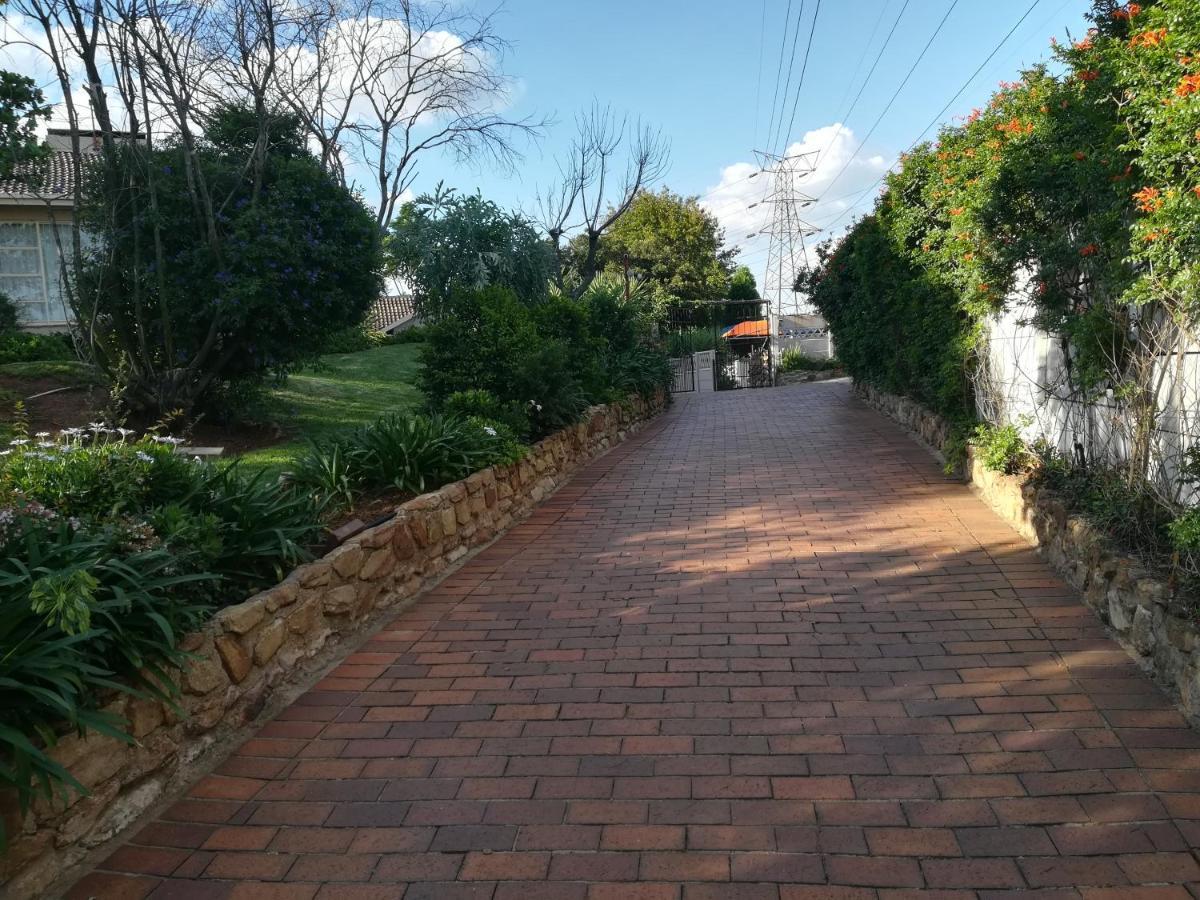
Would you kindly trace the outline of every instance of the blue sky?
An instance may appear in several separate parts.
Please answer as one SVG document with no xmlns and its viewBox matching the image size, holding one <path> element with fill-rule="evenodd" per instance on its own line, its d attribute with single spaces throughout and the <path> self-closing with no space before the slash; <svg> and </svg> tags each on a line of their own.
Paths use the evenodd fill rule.
<svg viewBox="0 0 1200 900">
<path fill-rule="evenodd" d="M 745 0 L 735 4 L 713 0 L 613 0 L 588 4 L 578 0 L 510 0 L 498 19 L 500 33 L 514 44 L 505 67 L 521 84 L 511 112 L 549 114 L 559 121 L 511 175 L 432 159 L 423 162 L 416 190 L 428 189 L 440 179 L 460 189 L 478 189 L 502 205 L 532 209 L 536 188 L 554 178 L 554 158 L 571 139 L 574 115 L 595 99 L 661 127 L 672 144 L 672 162 L 664 183 L 680 193 L 705 195 L 720 184 L 725 168 L 752 161 L 751 149 L 766 143 L 787 0 Z M 912 0 L 856 109 L 845 123 L 852 135 L 829 128 L 840 121 L 903 4 L 903 0 L 823 0 L 793 129 L 777 146 L 802 141 L 806 133 L 827 129 L 814 143 L 820 148 L 834 144 L 811 183 L 811 194 L 829 199 L 864 189 L 906 149 L 1022 15 L 1033 0 L 961 0 L 912 77 L 855 161 L 835 185 L 826 184 L 871 127 L 951 4 L 951 0 Z M 1090 0 L 1042 0 L 1009 41 L 944 117 L 962 116 L 985 101 L 1000 79 L 1013 80 L 1022 67 L 1048 57 L 1050 37 L 1085 31 Z M 727 239 L 746 247 L 746 261 L 759 276 L 766 257 L 761 239 L 746 242 L 744 232 L 755 229 L 754 213 L 744 209 L 762 189 L 753 181 L 734 184 L 704 199 L 727 225 Z M 838 216 L 845 204 L 825 202 L 805 211 L 817 225 Z M 798 59 L 802 57 L 816 2 L 806 0 Z M 731 170 L 725 179 L 732 182 L 749 167 Z M 879 27 L 870 46 L 866 43 L 878 21 Z M 802 0 L 792 0 L 794 18 Z"/>
<path fill-rule="evenodd" d="M 762 230 L 767 206 L 747 208 L 762 197 L 769 179 L 746 177 L 756 170 L 751 150 L 765 147 L 770 134 L 773 150 L 819 151 L 818 167 L 801 185 L 818 202 L 803 214 L 814 226 L 830 226 L 816 240 L 839 233 L 858 211 L 869 208 L 876 182 L 921 133 L 1035 0 L 740 0 L 507 0 L 496 15 L 496 30 L 513 45 L 502 65 L 515 84 L 508 111 L 513 117 L 551 117 L 555 122 L 510 173 L 429 154 L 421 159 L 414 190 L 427 191 L 441 181 L 454 188 L 482 193 L 504 206 L 534 212 L 536 192 L 556 180 L 556 158 L 568 148 L 575 131 L 575 116 L 598 102 L 660 128 L 671 145 L 671 165 L 662 183 L 680 193 L 697 196 L 725 225 L 727 241 L 743 248 L 743 259 L 761 280 L 767 256 Z M 1026 20 L 941 118 L 949 122 L 985 102 L 1000 80 L 1014 80 L 1023 67 L 1048 58 L 1050 37 L 1084 33 L 1090 0 L 1037 0 Z M 59 99 L 44 61 L 26 47 L 0 47 L 0 62 L 40 77 L 53 101 Z M 772 116 L 773 101 L 786 85 L 797 17 L 800 21 L 800 41 L 782 118 Z M 945 25 L 885 116 L 879 116 L 949 9 Z M 819 9 L 802 91 L 795 91 L 808 33 Z M 487 9 L 503 0 L 453 0 L 454 5 Z M 852 112 L 848 109 L 876 58 L 880 61 Z M 882 56 L 878 54 L 894 22 L 896 31 Z M 782 75 L 779 80 L 781 44 L 786 44 Z"/>
</svg>

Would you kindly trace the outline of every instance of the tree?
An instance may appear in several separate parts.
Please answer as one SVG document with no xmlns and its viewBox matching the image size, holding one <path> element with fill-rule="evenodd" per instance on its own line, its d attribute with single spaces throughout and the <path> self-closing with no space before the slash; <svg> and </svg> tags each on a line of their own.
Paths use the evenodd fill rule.
<svg viewBox="0 0 1200 900">
<path fill-rule="evenodd" d="M 685 198 L 665 188 L 658 192 L 641 191 L 598 243 L 596 258 L 600 268 L 614 272 L 628 271 L 631 276 L 648 283 L 655 305 L 661 306 L 667 303 L 693 305 L 722 298 L 729 282 L 732 258 L 738 250 L 724 247 L 724 233 L 715 217 L 700 207 L 697 198 Z M 578 256 L 586 266 L 586 234 L 577 238 Z"/>
<path fill-rule="evenodd" d="M 300 116 L 319 151 L 320 164 L 351 186 L 355 167 L 367 173 L 368 183 L 377 194 L 376 221 L 382 230 L 389 225 L 416 174 L 416 164 L 428 151 L 447 150 L 461 157 L 483 156 L 505 167 L 518 156 L 516 138 L 539 135 L 545 122 L 531 117 L 515 119 L 500 114 L 512 82 L 499 68 L 507 45 L 497 32 L 492 15 L 476 15 L 452 0 L 332 0 L 296 4 L 290 0 L 258 0 L 277 5 L 288 40 L 280 50 L 273 86 L 277 97 Z"/>
<path fill-rule="evenodd" d="M 561 179 L 557 186 L 539 197 L 541 223 L 549 237 L 555 253 L 557 287 L 567 289 L 569 280 L 574 296 L 582 296 L 601 269 L 600 240 L 629 209 L 640 192 L 663 176 L 669 161 L 669 145 L 659 132 L 640 122 L 632 125 L 626 117 L 618 118 L 610 108 L 597 105 L 577 120 L 578 132 L 570 153 L 560 164 Z M 625 161 L 624 174 L 618 175 L 618 165 L 623 155 Z M 574 249 L 563 241 L 572 242 L 572 235 L 579 235 Z"/>
<path fill-rule="evenodd" d="M 47 150 L 37 137 L 37 121 L 50 118 L 51 109 L 45 102 L 43 94 L 32 78 L 0 69 L 0 178 L 9 178 L 19 165 L 45 156 Z"/>
<path fill-rule="evenodd" d="M 478 194 L 468 195 L 438 186 L 432 195 L 423 195 L 404 205 L 392 226 L 386 245 L 390 270 L 411 285 L 418 310 L 425 318 L 440 319 L 447 311 L 455 292 L 476 292 L 491 285 L 508 288 L 526 303 L 544 297 L 552 274 L 552 258 L 550 249 L 533 224 L 518 214 L 510 214 Z"/>
<path fill-rule="evenodd" d="M 379 229 L 363 206 L 309 155 L 290 110 L 279 110 L 270 102 L 281 40 L 286 42 L 291 0 L 219 0 L 202 4 L 168 0 L 17 0 L 12 6 L 41 25 L 41 46 L 55 68 L 71 134 L 76 208 L 69 253 L 59 252 L 67 276 L 63 281 L 84 349 L 128 408 L 150 417 L 201 406 L 222 382 L 280 371 L 316 352 L 328 331 L 357 321 L 379 291 Z M 78 131 L 86 118 L 98 136 L 99 154 L 83 154 Z"/>
<path fill-rule="evenodd" d="M 237 140 L 237 123 L 253 117 L 241 110 L 215 131 L 226 144 L 204 137 L 191 154 L 175 140 L 153 149 L 125 145 L 116 154 L 123 181 L 118 191 L 106 190 L 104 172 L 95 172 L 79 213 L 80 221 L 99 238 L 98 252 L 88 254 L 76 277 L 78 292 L 77 315 L 91 324 L 93 358 L 118 384 L 125 407 L 149 417 L 204 407 L 214 387 L 229 381 L 256 381 L 317 357 L 330 334 L 360 322 L 380 290 L 380 237 L 371 214 L 305 151 L 300 133 L 269 138 L 263 171 L 253 176 L 244 167 L 245 148 Z M 197 175 L 223 201 L 220 213 L 211 223 L 197 216 L 187 182 Z M 152 215 L 139 201 L 149 190 L 152 171 L 155 201 Z M 216 228 L 215 242 L 204 235 L 210 224 Z"/>
<path fill-rule="evenodd" d="M 731 276 L 727 292 L 727 299 L 749 301 L 760 299 L 760 295 L 757 289 L 756 281 L 750 269 L 744 265 L 738 267 Z"/>
</svg>

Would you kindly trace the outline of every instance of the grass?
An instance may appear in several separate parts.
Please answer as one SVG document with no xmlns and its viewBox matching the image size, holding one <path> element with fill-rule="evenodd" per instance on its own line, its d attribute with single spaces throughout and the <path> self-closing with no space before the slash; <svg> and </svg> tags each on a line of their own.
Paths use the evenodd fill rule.
<svg viewBox="0 0 1200 900">
<path fill-rule="evenodd" d="M 0 376 L 9 376 L 17 378 L 54 378 L 72 384 L 86 384 L 98 382 L 98 377 L 93 367 L 76 360 L 46 360 L 44 361 L 29 361 L 0 364 Z"/>
<path fill-rule="evenodd" d="M 318 440 L 344 430 L 372 422 L 386 413 L 414 409 L 424 399 L 415 385 L 422 344 L 398 344 L 383 346 L 360 352 L 325 356 L 316 369 L 290 376 L 284 385 L 270 391 L 269 414 L 285 426 L 293 438 L 286 443 L 246 453 L 240 457 L 243 466 L 282 469 L 290 464 L 311 440 Z"/>
</svg>

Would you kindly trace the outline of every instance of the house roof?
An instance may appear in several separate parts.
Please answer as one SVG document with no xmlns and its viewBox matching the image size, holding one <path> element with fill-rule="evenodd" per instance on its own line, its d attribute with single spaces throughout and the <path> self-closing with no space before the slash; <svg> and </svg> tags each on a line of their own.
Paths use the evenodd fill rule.
<svg viewBox="0 0 1200 900">
<path fill-rule="evenodd" d="M 722 339 L 764 338 L 769 336 L 769 322 L 765 319 L 745 321 L 729 327 L 722 332 Z"/>
<path fill-rule="evenodd" d="M 372 306 L 367 317 L 367 325 L 371 330 L 388 332 L 415 317 L 415 308 L 412 297 L 408 295 L 385 295 L 378 298 Z"/>
<path fill-rule="evenodd" d="M 74 167 L 72 163 L 72 154 L 68 151 L 53 151 L 47 159 L 19 166 L 12 177 L 0 180 L 0 204 L 39 202 L 70 199 L 74 193 Z M 41 182 L 32 187 L 22 175 L 37 173 Z"/>
</svg>

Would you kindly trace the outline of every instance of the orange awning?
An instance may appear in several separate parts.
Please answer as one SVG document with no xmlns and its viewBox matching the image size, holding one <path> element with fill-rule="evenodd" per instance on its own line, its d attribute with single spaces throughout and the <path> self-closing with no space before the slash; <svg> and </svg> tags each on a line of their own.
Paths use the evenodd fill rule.
<svg viewBox="0 0 1200 900">
<path fill-rule="evenodd" d="M 769 324 L 766 319 L 741 322 L 722 331 L 722 338 L 727 339 L 750 338 L 765 338 L 769 336 Z"/>
</svg>

